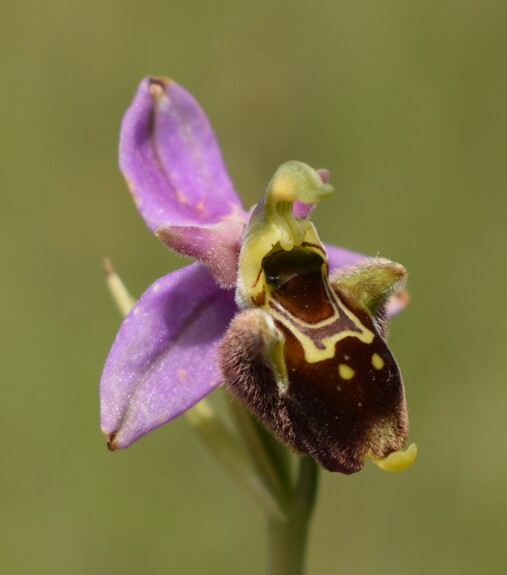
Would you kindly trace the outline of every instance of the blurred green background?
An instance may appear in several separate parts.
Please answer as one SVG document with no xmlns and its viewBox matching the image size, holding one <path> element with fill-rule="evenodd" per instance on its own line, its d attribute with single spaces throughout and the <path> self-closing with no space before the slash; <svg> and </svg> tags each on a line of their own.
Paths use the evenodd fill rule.
<svg viewBox="0 0 507 575">
<path fill-rule="evenodd" d="M 403 262 L 410 271 L 411 306 L 391 324 L 391 345 L 404 372 L 411 419 L 411 439 L 419 444 L 419 457 L 412 469 L 402 474 L 386 474 L 370 465 L 353 477 L 325 473 L 311 534 L 309 574 L 503 574 L 507 557 L 506 355 L 505 318 L 506 271 L 507 3 L 503 1 L 256 1 L 27 1 L 2 0 L 0 7 L 0 148 L 2 283 L 0 437 L 0 569 L 1 573 L 104 574 L 262 574 L 265 566 L 265 524 L 260 510 L 219 467 L 183 419 L 164 426 L 122 453 L 108 453 L 98 427 L 97 389 L 101 368 L 121 320 L 104 286 L 102 259 L 107 254 L 136 296 L 158 277 L 183 264 L 152 237 L 137 214 L 116 165 L 120 119 L 143 75 L 169 75 L 193 92 L 209 114 L 237 189 L 248 207 L 253 204 L 279 164 L 292 158 L 330 169 L 336 193 L 313 217 L 324 240 Z"/>
</svg>

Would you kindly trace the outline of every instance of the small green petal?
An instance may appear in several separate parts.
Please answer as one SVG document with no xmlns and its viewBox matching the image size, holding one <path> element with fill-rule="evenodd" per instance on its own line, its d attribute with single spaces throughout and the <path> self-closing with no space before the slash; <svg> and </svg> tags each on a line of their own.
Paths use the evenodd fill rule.
<svg viewBox="0 0 507 575">
<path fill-rule="evenodd" d="M 392 294 L 398 291 L 404 286 L 406 279 L 406 270 L 401 264 L 382 258 L 368 258 L 355 265 L 344 268 L 333 275 L 330 279 L 332 285 L 349 300 L 369 311 L 371 315 L 375 315 L 379 307 L 383 305 Z"/>
</svg>

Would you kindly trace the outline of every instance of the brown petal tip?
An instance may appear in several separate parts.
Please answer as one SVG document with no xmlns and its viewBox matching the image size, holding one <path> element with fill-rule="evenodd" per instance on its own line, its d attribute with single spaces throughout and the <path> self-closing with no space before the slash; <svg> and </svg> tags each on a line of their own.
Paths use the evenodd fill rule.
<svg viewBox="0 0 507 575">
<path fill-rule="evenodd" d="M 165 88 L 174 82 L 170 79 L 165 77 L 150 77 L 149 82 L 149 89 L 152 96 L 156 101 L 165 95 Z"/>
<path fill-rule="evenodd" d="M 117 431 L 115 431 L 110 434 L 106 434 L 107 446 L 108 451 L 113 451 L 117 450 L 117 440 L 116 442 Z"/>
</svg>

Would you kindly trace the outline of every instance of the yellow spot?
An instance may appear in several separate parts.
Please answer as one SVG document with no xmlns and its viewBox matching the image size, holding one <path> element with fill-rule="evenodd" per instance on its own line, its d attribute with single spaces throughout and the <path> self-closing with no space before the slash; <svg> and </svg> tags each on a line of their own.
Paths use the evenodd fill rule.
<svg viewBox="0 0 507 575">
<path fill-rule="evenodd" d="M 417 450 L 416 444 L 412 444 L 404 451 L 397 451 L 384 458 L 378 458 L 371 457 L 372 461 L 381 469 L 387 471 L 395 472 L 404 470 L 411 466 L 414 461 L 416 460 Z"/>
<path fill-rule="evenodd" d="M 196 205 L 196 209 L 200 211 L 203 211 L 204 209 L 204 205 L 202 201 L 201 201 Z"/>
<path fill-rule="evenodd" d="M 180 382 L 183 382 L 186 378 L 187 374 L 187 370 L 186 370 L 182 368 L 178 370 L 178 378 Z"/>
<path fill-rule="evenodd" d="M 374 353 L 371 358 L 371 362 L 374 368 L 378 370 L 380 370 L 384 367 L 385 363 L 383 359 L 376 353 Z"/>
<path fill-rule="evenodd" d="M 345 364 L 339 364 L 338 369 L 340 377 L 345 380 L 349 380 L 353 378 L 355 374 L 355 371 L 349 366 Z"/>
</svg>

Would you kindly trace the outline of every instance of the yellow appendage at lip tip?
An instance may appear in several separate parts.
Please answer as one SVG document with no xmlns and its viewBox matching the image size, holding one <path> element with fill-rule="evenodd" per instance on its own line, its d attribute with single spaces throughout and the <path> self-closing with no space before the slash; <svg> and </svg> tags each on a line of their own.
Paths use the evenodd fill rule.
<svg viewBox="0 0 507 575">
<path fill-rule="evenodd" d="M 384 458 L 377 458 L 370 456 L 374 464 L 376 464 L 381 470 L 394 472 L 402 471 L 411 466 L 415 460 L 417 455 L 417 446 L 413 442 L 406 450 L 394 452 Z"/>
</svg>

